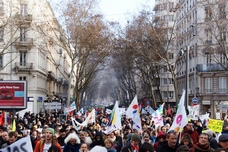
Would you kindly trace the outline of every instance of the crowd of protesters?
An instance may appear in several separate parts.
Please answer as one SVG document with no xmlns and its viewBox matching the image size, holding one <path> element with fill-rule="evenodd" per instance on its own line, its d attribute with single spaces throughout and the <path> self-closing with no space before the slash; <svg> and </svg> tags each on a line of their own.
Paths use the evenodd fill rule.
<svg viewBox="0 0 228 152">
<path fill-rule="evenodd" d="M 148 114 L 141 115 L 142 133 L 132 127 L 134 122 L 130 119 L 127 119 L 124 114 L 121 119 L 122 126 L 122 130 L 116 130 L 108 134 L 104 131 L 109 123 L 109 114 L 105 113 L 105 111 L 100 111 L 96 113 L 96 123 L 89 123 L 86 127 L 82 127 L 78 130 L 75 129 L 72 124 L 71 117 L 73 117 L 79 122 L 83 122 L 86 118 L 85 114 L 80 116 L 76 114 L 66 116 L 66 120 L 62 121 L 59 116 L 63 113 L 61 112 L 48 112 L 35 114 L 27 112 L 23 117 L 16 116 L 16 131 L 11 131 L 11 125 L 7 126 L 0 126 L 0 148 L 5 148 L 18 140 L 26 136 L 30 136 L 30 137 L 34 152 L 93 152 L 97 151 L 101 152 L 105 151 L 110 152 L 215 152 L 228 152 L 228 127 L 226 119 L 223 127 L 223 131 L 219 134 L 208 129 L 205 122 L 197 121 L 189 121 L 180 133 L 170 129 L 175 113 L 168 116 L 164 116 L 164 126 L 160 126 L 155 129 L 154 121 L 152 120 L 152 116 Z"/>
</svg>

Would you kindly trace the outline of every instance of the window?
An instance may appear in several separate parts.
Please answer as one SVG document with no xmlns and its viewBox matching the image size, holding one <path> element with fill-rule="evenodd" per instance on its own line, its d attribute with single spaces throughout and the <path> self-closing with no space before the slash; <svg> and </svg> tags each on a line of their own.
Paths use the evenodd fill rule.
<svg viewBox="0 0 228 152">
<path fill-rule="evenodd" d="M 225 4 L 223 6 L 219 7 L 219 18 L 221 19 L 225 19 L 226 17 Z"/>
<path fill-rule="evenodd" d="M 212 42 L 212 33 L 211 29 L 208 29 L 204 32 L 206 32 L 206 43 L 207 43 L 211 44 Z"/>
<path fill-rule="evenodd" d="M 212 93 L 212 78 L 205 78 L 205 93 Z"/>
<path fill-rule="evenodd" d="M 163 80 L 164 84 L 167 84 L 167 78 L 164 78 Z"/>
<path fill-rule="evenodd" d="M 3 0 L 0 0 L 0 15 L 4 15 L 4 5 Z"/>
<path fill-rule="evenodd" d="M 2 27 L 0 27 L 0 42 L 4 41 L 3 40 L 4 34 L 4 28 Z"/>
<path fill-rule="evenodd" d="M 168 80 L 169 84 L 173 84 L 172 78 L 168 78 Z"/>
<path fill-rule="evenodd" d="M 0 55 L 0 69 L 4 68 L 3 67 L 3 55 Z"/>
<path fill-rule="evenodd" d="M 163 93 L 163 97 L 167 98 L 168 97 L 169 98 L 173 98 L 173 93 L 175 92 L 171 91 L 164 91 Z"/>
<path fill-rule="evenodd" d="M 227 62 L 226 56 L 225 55 L 220 53 L 219 55 L 220 63 L 222 64 L 226 64 Z"/>
<path fill-rule="evenodd" d="M 227 87 L 226 77 L 220 77 L 219 80 L 219 93 L 226 93 L 226 85 Z"/>
<path fill-rule="evenodd" d="M 26 77 L 25 76 L 21 76 L 20 75 L 19 80 L 24 81 L 22 80 L 26 80 Z"/>
<path fill-rule="evenodd" d="M 21 10 L 21 15 L 25 16 L 26 15 L 28 14 L 28 5 L 26 4 L 21 4 L 21 8 L 20 12 Z"/>
<path fill-rule="evenodd" d="M 26 28 L 20 28 L 20 41 L 26 41 Z"/>
<path fill-rule="evenodd" d="M 212 18 L 212 12 L 211 8 L 205 8 L 205 19 L 207 20 L 211 20 Z"/>
<path fill-rule="evenodd" d="M 20 66 L 26 66 L 26 54 L 28 53 L 24 52 L 20 52 Z"/>
<path fill-rule="evenodd" d="M 212 63 L 212 55 L 209 53 L 205 53 L 206 57 L 206 64 L 208 65 Z"/>
</svg>

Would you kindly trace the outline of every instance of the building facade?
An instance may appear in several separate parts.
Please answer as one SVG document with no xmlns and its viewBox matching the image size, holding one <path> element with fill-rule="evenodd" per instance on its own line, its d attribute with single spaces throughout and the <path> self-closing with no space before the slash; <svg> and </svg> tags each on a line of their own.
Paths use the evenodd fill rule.
<svg viewBox="0 0 228 152">
<path fill-rule="evenodd" d="M 176 54 L 176 50 L 174 44 L 174 39 L 173 30 L 175 26 L 175 13 L 173 9 L 175 5 L 175 0 L 156 0 L 155 2 L 155 6 L 153 10 L 155 13 L 153 22 L 155 26 L 161 27 L 169 29 L 168 31 L 167 29 L 167 37 L 170 41 L 169 40 L 170 43 L 163 47 L 167 48 L 167 54 L 168 58 L 167 63 L 161 60 L 161 64 L 167 65 L 168 61 L 169 62 L 171 67 L 173 66 L 175 62 L 174 62 Z M 169 70 L 167 70 L 168 66 L 165 66 L 165 68 L 162 68 L 160 72 L 160 89 L 162 97 L 164 102 L 166 102 L 166 106 L 170 106 L 174 108 L 176 106 L 175 93 L 173 85 L 172 76 Z"/>
<path fill-rule="evenodd" d="M 192 98 L 197 98 L 201 108 L 200 112 L 203 114 L 209 112 L 213 118 L 218 114 L 226 113 L 228 101 L 227 79 L 227 41 L 226 37 L 227 33 L 227 0 L 178 0 L 176 6 L 178 6 L 176 14 L 176 32 L 178 39 L 176 42 L 177 48 L 177 52 L 182 48 L 186 48 L 185 55 L 178 63 L 177 73 L 178 79 L 178 94 L 181 95 L 182 89 L 188 88 L 188 104 L 192 106 Z M 188 76 L 188 80 L 186 84 L 186 73 Z M 186 64 L 188 64 L 187 68 L 186 70 Z M 186 55 L 188 51 L 188 57 Z"/>
<path fill-rule="evenodd" d="M 70 60 L 66 50 L 60 47 L 58 43 L 63 37 L 63 33 L 60 26 L 48 1 L 46 0 L 9 0 L 11 1 L 4 0 L 0 0 L 0 16 L 1 20 L 0 37 L 0 50 L 1 54 L 0 59 L 0 80 L 26 80 L 28 85 L 27 96 L 28 94 L 27 103 L 29 111 L 36 113 L 45 108 L 43 105 L 45 101 L 56 101 L 64 103 L 67 98 L 68 89 L 71 89 L 71 83 L 69 82 Z"/>
</svg>

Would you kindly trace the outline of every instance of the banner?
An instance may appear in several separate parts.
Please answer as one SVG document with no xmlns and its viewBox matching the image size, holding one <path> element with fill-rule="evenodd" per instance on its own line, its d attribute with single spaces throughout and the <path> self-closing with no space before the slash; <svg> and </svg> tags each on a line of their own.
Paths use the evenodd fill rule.
<svg viewBox="0 0 228 152">
<path fill-rule="evenodd" d="M 200 107 L 201 106 L 197 105 L 195 106 L 188 106 L 189 113 L 188 118 L 189 119 L 194 120 L 198 120 Z"/>
<path fill-rule="evenodd" d="M 203 115 L 199 115 L 199 119 L 203 122 L 204 120 L 208 120 L 209 118 L 209 113 L 207 113 Z"/>
<path fill-rule="evenodd" d="M 208 126 L 209 129 L 215 132 L 219 132 L 218 133 L 222 132 L 222 130 L 224 122 L 223 120 L 209 119 Z"/>
<path fill-rule="evenodd" d="M 28 136 L 23 138 L 22 138 L 12 144 L 7 147 L 3 149 L 0 149 L 0 152 L 33 152 L 33 149 L 31 143 L 30 136 Z"/>
<path fill-rule="evenodd" d="M 146 106 L 148 107 L 145 107 L 146 112 L 147 112 L 151 115 L 156 111 L 150 106 Z"/>
<path fill-rule="evenodd" d="M 95 124 L 95 109 L 92 110 L 92 111 L 87 117 L 84 122 L 80 123 L 78 122 L 73 118 L 71 118 L 73 126 L 77 131 L 81 125 L 82 126 L 84 127 L 87 126 L 88 123 L 93 123 L 94 122 Z"/>
</svg>

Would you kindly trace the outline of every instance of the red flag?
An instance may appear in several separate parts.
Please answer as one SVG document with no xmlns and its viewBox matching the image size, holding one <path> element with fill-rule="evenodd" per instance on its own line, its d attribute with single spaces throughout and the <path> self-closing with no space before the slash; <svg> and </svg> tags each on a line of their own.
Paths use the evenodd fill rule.
<svg viewBox="0 0 228 152">
<path fill-rule="evenodd" d="M 69 116 L 71 116 L 72 118 L 74 111 L 75 110 L 71 111 L 70 110 Z"/>
<path fill-rule="evenodd" d="M 0 117 L 0 126 L 4 125 L 5 114 L 3 110 L 2 113 Z"/>
</svg>

